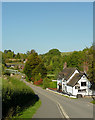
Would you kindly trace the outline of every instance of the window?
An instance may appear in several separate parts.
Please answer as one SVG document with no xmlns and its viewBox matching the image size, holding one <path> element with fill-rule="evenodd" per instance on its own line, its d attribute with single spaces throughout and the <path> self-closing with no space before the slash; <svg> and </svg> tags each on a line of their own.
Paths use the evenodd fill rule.
<svg viewBox="0 0 95 120">
<path fill-rule="evenodd" d="M 86 89 L 79 89 L 78 92 L 86 92 Z"/>
<path fill-rule="evenodd" d="M 85 75 L 83 75 L 83 78 L 85 78 Z"/>
<path fill-rule="evenodd" d="M 86 86 L 86 82 L 81 82 L 81 86 Z"/>
<path fill-rule="evenodd" d="M 75 86 L 75 89 L 80 89 L 80 87 L 79 86 Z"/>
</svg>

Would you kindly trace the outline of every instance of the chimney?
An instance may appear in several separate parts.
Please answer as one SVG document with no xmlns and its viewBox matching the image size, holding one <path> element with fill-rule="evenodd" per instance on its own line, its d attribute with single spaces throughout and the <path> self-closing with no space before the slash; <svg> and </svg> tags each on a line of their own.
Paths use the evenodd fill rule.
<svg viewBox="0 0 95 120">
<path fill-rule="evenodd" d="M 87 73 L 88 69 L 88 65 L 87 61 L 83 63 L 83 67 L 84 73 Z"/>
<path fill-rule="evenodd" d="M 65 62 L 64 65 L 63 69 L 67 68 L 67 62 Z"/>
</svg>

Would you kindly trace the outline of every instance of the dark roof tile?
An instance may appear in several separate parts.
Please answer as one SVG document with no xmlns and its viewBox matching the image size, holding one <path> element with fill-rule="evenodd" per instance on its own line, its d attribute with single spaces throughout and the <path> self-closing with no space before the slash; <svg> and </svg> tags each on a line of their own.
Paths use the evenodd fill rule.
<svg viewBox="0 0 95 120">
<path fill-rule="evenodd" d="M 71 77 L 73 78 L 66 84 L 73 87 L 76 85 L 76 84 L 81 78 L 84 74 L 85 73 L 77 73 L 73 76 L 75 77 Z"/>
<path fill-rule="evenodd" d="M 76 68 L 65 68 L 62 70 L 63 71 L 59 73 L 59 75 L 60 77 L 58 78 L 62 79 L 64 75 L 64 79 L 67 80 L 71 77 L 71 75 L 75 72 Z"/>
</svg>

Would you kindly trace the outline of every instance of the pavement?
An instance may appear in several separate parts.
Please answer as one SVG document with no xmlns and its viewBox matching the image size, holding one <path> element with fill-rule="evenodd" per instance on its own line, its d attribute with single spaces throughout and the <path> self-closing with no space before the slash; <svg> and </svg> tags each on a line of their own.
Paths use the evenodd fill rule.
<svg viewBox="0 0 95 120">
<path fill-rule="evenodd" d="M 89 98 L 73 99 L 67 98 L 63 96 L 59 95 L 47 90 L 43 89 L 40 87 L 38 87 L 26 82 L 27 86 L 28 84 L 40 98 L 42 102 L 42 104 L 40 108 L 38 109 L 36 113 L 33 117 L 34 118 L 64 118 L 68 119 L 75 118 L 85 118 L 90 120 L 90 119 L 92 120 L 93 116 L 95 111 L 94 112 L 95 105 L 89 102 L 93 99 L 92 98 L 88 99 Z"/>
</svg>

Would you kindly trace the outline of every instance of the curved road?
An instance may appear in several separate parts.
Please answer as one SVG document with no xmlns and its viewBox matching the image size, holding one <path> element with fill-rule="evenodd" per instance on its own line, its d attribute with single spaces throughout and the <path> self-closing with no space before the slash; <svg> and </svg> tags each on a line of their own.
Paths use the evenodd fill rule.
<svg viewBox="0 0 95 120">
<path fill-rule="evenodd" d="M 36 113 L 33 117 L 34 118 L 89 118 L 89 119 L 90 120 L 90 118 L 94 118 L 93 117 L 93 104 L 89 103 L 87 99 L 70 99 L 54 93 L 50 91 L 45 90 L 39 87 L 35 86 L 30 83 L 27 83 L 25 80 L 24 82 L 28 85 L 29 85 L 40 98 L 42 102 L 42 104 L 40 108 L 38 109 Z"/>
</svg>

